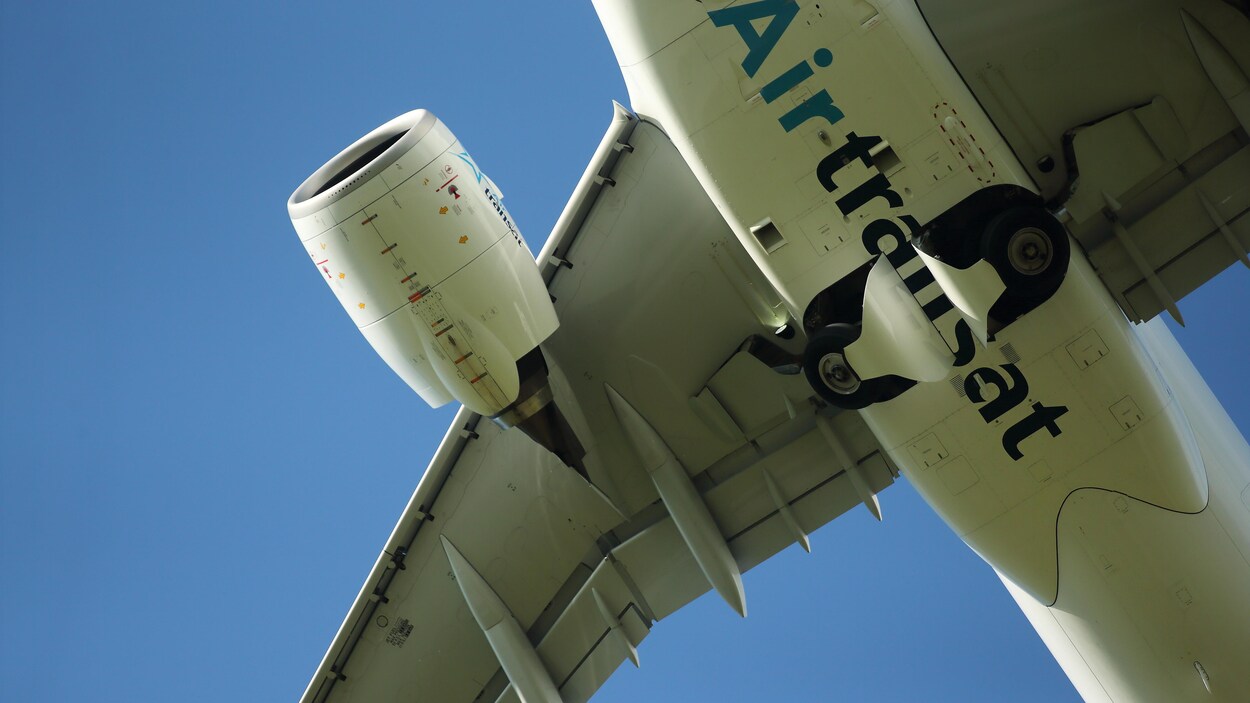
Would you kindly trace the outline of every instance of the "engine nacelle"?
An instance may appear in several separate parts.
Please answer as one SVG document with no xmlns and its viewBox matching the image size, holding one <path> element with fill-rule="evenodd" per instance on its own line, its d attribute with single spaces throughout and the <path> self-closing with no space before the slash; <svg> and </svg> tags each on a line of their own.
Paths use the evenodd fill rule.
<svg viewBox="0 0 1250 703">
<path fill-rule="evenodd" d="M 364 136 L 313 173 L 289 198 L 288 209 L 294 227 L 319 272 L 367 340 L 392 369 L 434 408 L 454 398 L 475 412 L 493 418 L 517 399 L 521 383 L 516 364 L 559 326 L 548 292 L 530 251 L 503 206 L 498 188 L 484 175 L 446 126 L 426 110 L 416 110 L 395 118 Z"/>
</svg>

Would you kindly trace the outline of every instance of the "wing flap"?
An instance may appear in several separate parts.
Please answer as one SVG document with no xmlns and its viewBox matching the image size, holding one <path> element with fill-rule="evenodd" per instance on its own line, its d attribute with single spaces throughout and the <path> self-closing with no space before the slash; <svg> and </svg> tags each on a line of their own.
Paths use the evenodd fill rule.
<svg viewBox="0 0 1250 703">
<path fill-rule="evenodd" d="M 747 571 L 796 541 L 796 536 L 780 514 L 780 508 L 771 498 L 763 474 L 766 469 L 773 477 L 785 501 L 803 529 L 809 533 L 862 503 L 845 469 L 836 465 L 824 437 L 815 429 L 813 418 L 806 418 L 809 430 L 767 455 L 761 455 L 722 482 L 701 492 L 741 569 Z M 613 553 L 632 577 L 656 618 L 661 620 L 710 589 L 707 582 L 670 519 L 666 517 L 622 544 Z M 855 461 L 876 493 L 893 483 L 894 474 L 880 452 L 873 450 Z M 857 416 L 843 413 L 843 436 L 872 437 L 862 425 L 857 433 L 847 431 L 859 422 Z"/>
<path fill-rule="evenodd" d="M 649 633 L 651 620 L 639 607 L 635 593 L 621 576 L 619 564 L 610 559 L 603 559 L 573 600 L 560 616 L 553 628 L 538 646 L 538 650 L 559 688 L 563 699 L 568 703 L 587 700 L 630 655 L 630 647 L 636 647 Z M 595 598 L 597 592 L 614 622 L 608 621 Z"/>
<path fill-rule="evenodd" d="M 1146 320 L 1166 309 L 1235 262 L 1245 259 L 1250 248 L 1250 147 L 1243 147 L 1209 171 L 1178 189 L 1175 194 L 1143 216 L 1120 227 L 1116 235 L 1090 251 L 1090 258 L 1131 319 Z"/>
<path fill-rule="evenodd" d="M 1250 74 L 1250 18 L 1233 4 L 1214 0 L 1109 0 L 1095 4 L 1066 0 L 1043 3 L 1004 3 L 994 0 L 918 1 L 925 18 L 968 85 L 1052 206 L 1062 206 L 1069 216 L 1067 224 L 1130 320 L 1145 321 L 1165 310 L 1182 323 L 1179 300 L 1238 260 L 1250 267 L 1250 163 L 1244 143 L 1250 117 L 1250 92 L 1245 91 L 1245 76 Z M 1064 46 L 1064 60 L 1035 63 L 1058 46 Z"/>
</svg>

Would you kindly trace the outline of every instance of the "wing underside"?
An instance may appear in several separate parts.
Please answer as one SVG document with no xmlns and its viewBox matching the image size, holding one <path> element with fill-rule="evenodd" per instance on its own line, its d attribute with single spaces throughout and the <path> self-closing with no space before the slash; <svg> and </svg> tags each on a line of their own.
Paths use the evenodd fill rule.
<svg viewBox="0 0 1250 703">
<path fill-rule="evenodd" d="M 1224 0 L 1046 0 L 1042 2 L 1017 0 L 916 1 L 940 44 L 1053 208 L 1066 212 L 1068 226 L 1129 318 L 1143 322 L 1166 310 L 1183 323 L 1178 301 L 1236 261 L 1250 268 L 1250 78 L 1250 22 L 1237 3 Z"/>
<path fill-rule="evenodd" d="M 533 649 L 542 670 L 565 701 L 586 701 L 662 619 L 709 590 L 709 583 L 611 410 L 604 384 L 618 390 L 658 433 L 684 469 L 741 572 L 748 570 L 856 505 L 875 506 L 875 496 L 897 475 L 856 413 L 830 414 L 812 395 L 802 376 L 779 374 L 746 350 L 745 340 L 770 333 L 779 305 L 762 280 L 754 280 L 745 254 L 662 130 L 620 109 L 540 258 L 562 326 L 544 345 L 553 391 L 585 446 L 592 485 L 529 439 L 464 410 L 458 414 L 301 700 L 306 701 L 518 701 L 496 648 Z M 502 646 L 498 630 L 485 633 L 465 595 L 484 582 L 525 636 Z M 458 578 L 449 559 L 450 549 L 464 558 Z"/>
</svg>

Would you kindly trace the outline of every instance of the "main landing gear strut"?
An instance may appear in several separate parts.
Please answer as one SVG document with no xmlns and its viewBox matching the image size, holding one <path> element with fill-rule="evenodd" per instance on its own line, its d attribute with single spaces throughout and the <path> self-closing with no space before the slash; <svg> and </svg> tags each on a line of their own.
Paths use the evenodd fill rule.
<svg viewBox="0 0 1250 703">
<path fill-rule="evenodd" d="M 932 275 L 930 285 L 936 283 L 968 324 L 961 323 L 964 335 L 971 329 L 983 342 L 1052 297 L 1061 286 L 1067 271 L 1071 251 L 1067 231 L 1030 192 L 1010 185 L 980 190 L 927 225 L 920 237 L 899 246 L 916 247 Z M 885 369 L 902 368 L 921 351 L 882 343 L 881 320 L 868 316 L 889 317 L 886 327 L 902 330 L 899 314 L 883 303 L 865 304 L 871 292 L 866 271 L 876 266 L 867 264 L 816 296 L 803 319 L 810 337 L 803 355 L 803 370 L 810 385 L 827 403 L 843 409 L 861 409 L 901 394 L 918 381 L 941 377 L 941 369 L 891 375 Z M 861 365 L 873 366 L 866 378 L 856 371 L 846 351 L 871 325 L 874 330 L 868 344 L 856 347 L 851 357 Z M 901 268 L 909 259 L 891 254 L 888 262 Z M 913 272 L 908 278 L 909 285 L 917 277 Z"/>
</svg>

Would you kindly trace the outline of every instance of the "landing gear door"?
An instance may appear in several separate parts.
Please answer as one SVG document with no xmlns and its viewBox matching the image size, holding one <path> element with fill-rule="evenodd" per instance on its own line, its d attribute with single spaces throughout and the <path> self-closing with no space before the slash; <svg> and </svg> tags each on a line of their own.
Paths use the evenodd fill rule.
<svg viewBox="0 0 1250 703">
<path fill-rule="evenodd" d="M 937 282 L 983 345 L 987 342 L 990 311 L 1006 288 L 999 274 L 990 262 L 983 259 L 967 269 L 959 269 L 949 266 L 917 249 L 918 254 Z"/>
<path fill-rule="evenodd" d="M 948 376 L 956 358 L 886 257 L 881 256 L 873 266 L 869 274 L 865 290 L 863 318 L 860 337 L 846 347 L 845 354 L 848 362 L 862 380 L 893 375 L 924 382 L 942 380 Z"/>
</svg>

